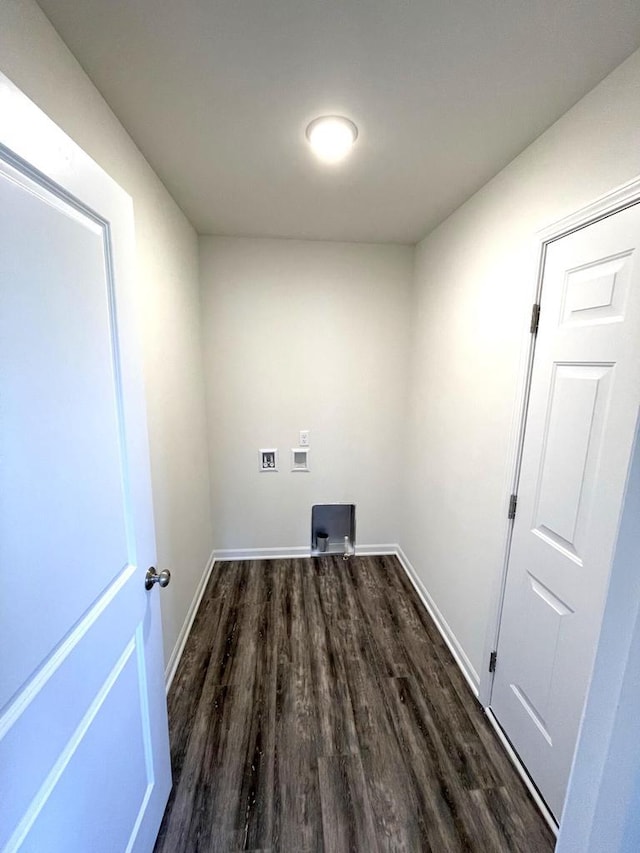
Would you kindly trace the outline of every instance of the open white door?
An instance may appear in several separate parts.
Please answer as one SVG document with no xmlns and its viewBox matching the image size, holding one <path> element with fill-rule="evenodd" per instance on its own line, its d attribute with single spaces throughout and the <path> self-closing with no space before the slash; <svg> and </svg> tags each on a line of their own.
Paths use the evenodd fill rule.
<svg viewBox="0 0 640 853">
<path fill-rule="evenodd" d="M 640 207 L 636 205 L 549 244 L 543 274 L 541 319 L 536 348 L 516 514 L 501 625 L 491 708 L 556 818 L 560 819 L 579 725 L 598 638 L 623 501 L 640 401 Z"/>
<path fill-rule="evenodd" d="M 158 590 L 145 591 L 145 570 L 156 563 L 144 399 L 137 352 L 133 305 L 133 220 L 131 199 L 92 161 L 5 78 L 0 78 L 0 850 L 40 853 L 113 853 L 151 851 L 171 785 Z"/>
</svg>

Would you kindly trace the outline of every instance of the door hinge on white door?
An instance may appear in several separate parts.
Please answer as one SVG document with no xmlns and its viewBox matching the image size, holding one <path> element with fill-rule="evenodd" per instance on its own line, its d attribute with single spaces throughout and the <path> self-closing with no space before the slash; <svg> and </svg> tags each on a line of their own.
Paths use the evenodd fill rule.
<svg viewBox="0 0 640 853">
<path fill-rule="evenodd" d="M 497 651 L 493 651 L 490 655 L 489 668 L 489 672 L 492 673 L 494 672 L 496 668 L 497 658 Z"/>
<path fill-rule="evenodd" d="M 532 307 L 532 311 L 530 329 L 531 334 L 536 334 L 538 330 L 539 325 L 540 311 L 540 304 L 535 303 Z"/>
<path fill-rule="evenodd" d="M 517 504 L 517 495 L 513 494 L 510 497 L 508 513 L 508 519 L 514 519 L 516 514 Z"/>
</svg>

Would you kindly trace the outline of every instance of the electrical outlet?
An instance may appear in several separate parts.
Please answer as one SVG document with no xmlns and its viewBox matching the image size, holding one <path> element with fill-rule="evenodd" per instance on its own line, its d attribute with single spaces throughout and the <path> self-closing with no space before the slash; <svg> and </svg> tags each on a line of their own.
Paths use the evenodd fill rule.
<svg viewBox="0 0 640 853">
<path fill-rule="evenodd" d="M 310 440 L 310 430 L 300 430 L 299 435 L 299 445 L 303 447 L 309 446 Z"/>
</svg>

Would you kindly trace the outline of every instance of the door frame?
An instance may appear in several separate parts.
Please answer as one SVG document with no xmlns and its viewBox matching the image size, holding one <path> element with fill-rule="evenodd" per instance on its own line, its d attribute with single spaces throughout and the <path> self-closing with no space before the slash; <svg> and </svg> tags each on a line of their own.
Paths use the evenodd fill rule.
<svg viewBox="0 0 640 853">
<path fill-rule="evenodd" d="M 522 322 L 522 338 L 518 371 L 519 377 L 513 413 L 508 455 L 507 476 L 505 480 L 503 508 L 504 514 L 503 542 L 500 573 L 495 582 L 491 598 L 490 613 L 484 647 L 483 662 L 488 662 L 492 652 L 498 648 L 498 643 L 512 540 L 514 521 L 508 518 L 510 494 L 517 494 L 520 474 L 535 353 L 536 336 L 531 333 L 530 324 L 531 318 L 528 310 Z M 531 287 L 531 305 L 540 304 L 542 296 L 542 283 L 548 244 L 640 202 L 640 175 L 632 180 L 599 197 L 583 207 L 536 232 L 532 245 L 529 269 L 536 270 Z M 495 721 L 490 708 L 494 677 L 486 665 L 481 670 L 478 698 L 530 790 L 548 821 L 550 816 L 535 787 Z M 550 825 L 556 830 L 555 822 L 551 818 Z"/>
</svg>

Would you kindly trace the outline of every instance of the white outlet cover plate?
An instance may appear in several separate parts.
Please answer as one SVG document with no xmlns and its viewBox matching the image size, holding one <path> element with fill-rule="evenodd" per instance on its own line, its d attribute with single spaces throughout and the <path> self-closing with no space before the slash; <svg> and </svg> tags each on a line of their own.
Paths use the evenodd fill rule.
<svg viewBox="0 0 640 853">
<path fill-rule="evenodd" d="M 299 445 L 303 447 L 309 446 L 310 440 L 310 430 L 300 430 L 299 435 Z"/>
<path fill-rule="evenodd" d="M 261 449 L 258 451 L 259 457 L 259 472 L 278 472 L 278 449 L 274 448 L 269 449 Z"/>
</svg>

